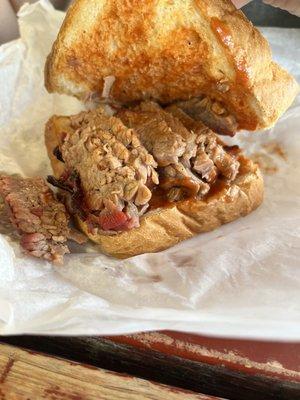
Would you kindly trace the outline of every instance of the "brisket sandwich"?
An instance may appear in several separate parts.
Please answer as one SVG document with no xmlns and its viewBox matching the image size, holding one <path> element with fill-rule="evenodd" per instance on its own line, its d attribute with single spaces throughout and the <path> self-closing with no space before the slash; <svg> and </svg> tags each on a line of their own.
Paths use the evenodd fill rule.
<svg viewBox="0 0 300 400">
<path fill-rule="evenodd" d="M 46 126 L 46 144 L 54 173 L 47 180 L 57 188 L 69 213 L 73 215 L 82 231 L 106 253 L 121 258 L 162 250 L 199 233 L 209 231 L 249 213 L 261 204 L 263 197 L 263 180 L 258 166 L 244 156 L 237 146 L 226 146 L 217 134 L 233 135 L 240 129 L 256 130 L 271 127 L 294 100 L 299 87 L 290 75 L 273 61 L 268 43 L 246 18 L 229 0 L 171 0 L 77 0 L 70 8 L 46 64 L 45 71 L 45 83 L 48 91 L 69 94 L 85 101 L 95 100 L 96 108 L 73 116 L 53 116 Z M 109 80 L 114 82 L 109 91 L 107 84 Z"/>
<path fill-rule="evenodd" d="M 70 117 L 52 117 L 46 126 L 46 144 L 54 173 L 47 181 L 60 189 L 69 212 L 74 215 L 81 229 L 90 239 L 99 244 L 103 252 L 119 258 L 124 258 L 147 252 L 153 252 L 165 249 L 199 233 L 208 231 L 249 213 L 261 204 L 263 197 L 263 179 L 257 166 L 243 156 L 236 146 L 226 147 L 216 134 L 199 121 L 195 121 L 175 105 L 163 110 L 157 103 L 144 102 L 132 109 L 122 109 L 114 116 L 110 116 L 101 108 Z"/>
</svg>

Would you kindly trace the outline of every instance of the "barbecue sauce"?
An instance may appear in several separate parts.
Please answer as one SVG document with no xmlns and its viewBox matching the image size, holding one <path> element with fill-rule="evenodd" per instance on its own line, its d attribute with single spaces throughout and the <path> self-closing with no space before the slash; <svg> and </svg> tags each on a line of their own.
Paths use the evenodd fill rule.
<svg viewBox="0 0 300 400">
<path fill-rule="evenodd" d="M 159 186 L 154 188 L 152 192 L 152 197 L 149 203 L 149 211 L 154 210 L 160 208 L 168 208 L 180 203 L 183 201 L 194 201 L 201 200 L 206 202 L 212 197 L 216 197 L 225 190 L 230 188 L 231 183 L 225 179 L 218 179 L 212 184 L 208 193 L 201 199 L 200 199 L 195 196 L 187 193 L 186 197 L 183 200 L 172 202 L 168 199 L 167 195 L 168 191 Z"/>
<path fill-rule="evenodd" d="M 190 199 L 195 199 L 198 191 L 198 185 L 194 181 L 189 178 L 185 178 L 181 179 L 169 179 L 164 182 L 164 180 L 160 181 L 160 186 L 153 188 L 152 193 L 152 197 L 149 203 L 150 207 L 148 208 L 151 210 L 159 208 L 164 208 L 171 207 L 180 201 L 184 201 Z M 179 188 L 183 190 L 184 196 L 183 200 L 175 201 L 169 201 L 167 194 L 171 188 Z"/>
<path fill-rule="evenodd" d="M 216 197 L 223 191 L 229 188 L 230 186 L 230 182 L 224 179 L 217 179 L 212 185 L 209 191 L 205 197 L 201 200 L 205 201 L 209 200 L 208 199 L 212 197 Z"/>
<path fill-rule="evenodd" d="M 229 26 L 225 23 L 219 19 L 215 17 L 211 19 L 211 27 L 216 36 L 223 46 L 227 48 L 231 55 L 236 71 L 236 82 L 241 85 L 249 87 L 250 83 L 249 68 L 246 61 L 244 57 L 238 56 L 239 50 L 235 45 Z"/>
<path fill-rule="evenodd" d="M 149 211 L 154 210 L 160 208 L 166 208 L 171 207 L 175 204 L 174 202 L 170 202 L 167 196 L 167 191 L 158 186 L 153 189 L 152 193 L 152 197 L 149 203 Z"/>
</svg>

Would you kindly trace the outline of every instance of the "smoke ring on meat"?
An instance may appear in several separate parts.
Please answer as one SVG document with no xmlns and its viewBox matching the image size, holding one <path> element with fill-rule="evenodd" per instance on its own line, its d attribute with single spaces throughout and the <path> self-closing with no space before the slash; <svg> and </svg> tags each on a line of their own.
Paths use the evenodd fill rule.
<svg viewBox="0 0 300 400">
<path fill-rule="evenodd" d="M 69 227 L 69 218 L 64 205 L 56 199 L 53 193 L 42 178 L 24 178 L 17 176 L 8 176 L 2 175 L 0 178 L 0 195 L 4 200 L 10 220 L 12 224 L 20 235 L 20 244 L 26 253 L 35 257 L 42 258 L 60 264 L 62 263 L 64 254 L 70 253 L 66 242 L 69 238 L 83 244 L 85 240 L 82 234 L 72 231 Z"/>
<path fill-rule="evenodd" d="M 88 225 L 91 232 L 118 232 L 134 228 L 139 226 L 139 220 L 142 210 L 146 210 L 152 195 L 150 188 L 158 184 L 157 164 L 152 156 L 142 144 L 134 131 L 128 128 L 118 119 L 108 115 L 102 110 L 98 110 L 82 113 L 72 118 L 71 123 L 74 132 L 65 136 L 57 154 L 65 161 L 65 173 L 58 179 L 51 177 L 47 180 L 55 186 L 69 193 L 68 203 L 75 209 L 81 208 L 81 217 Z M 78 177 L 75 185 L 70 178 L 72 173 Z"/>
<path fill-rule="evenodd" d="M 157 103 L 146 101 L 134 108 L 121 110 L 114 116 L 108 115 L 101 109 L 81 113 L 71 118 L 70 123 L 72 131 L 64 135 L 59 148 L 55 149 L 55 156 L 64 162 L 64 172 L 59 179 L 50 176 L 47 181 L 61 189 L 61 194 L 70 213 L 77 215 L 86 222 L 90 232 L 97 233 L 113 234 L 138 227 L 140 219 L 148 209 L 152 209 L 151 202 L 155 188 L 159 188 L 169 202 L 183 201 L 187 198 L 202 198 L 208 194 L 213 184 L 219 179 L 224 179 L 230 182 L 234 180 L 239 170 L 238 157 L 226 148 L 217 135 L 201 122 L 194 120 L 180 108 L 175 105 L 162 109 Z M 217 113 L 224 112 L 215 103 L 212 108 Z"/>
</svg>

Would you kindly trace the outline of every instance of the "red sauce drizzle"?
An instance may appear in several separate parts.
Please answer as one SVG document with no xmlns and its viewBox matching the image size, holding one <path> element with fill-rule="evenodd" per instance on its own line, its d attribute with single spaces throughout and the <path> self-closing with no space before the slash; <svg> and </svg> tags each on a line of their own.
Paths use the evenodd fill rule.
<svg viewBox="0 0 300 400">
<path fill-rule="evenodd" d="M 152 197 L 149 203 L 149 211 L 154 210 L 158 208 L 168 208 L 178 204 L 182 202 L 191 201 L 196 201 L 197 197 L 188 192 L 184 200 L 172 202 L 168 200 L 167 191 L 162 188 L 158 186 L 153 189 L 152 193 Z M 211 198 L 219 195 L 226 189 L 230 188 L 230 182 L 224 179 L 220 178 L 216 180 L 216 182 L 212 184 L 210 190 L 201 200 L 203 201 L 207 201 Z"/>
<path fill-rule="evenodd" d="M 165 208 L 173 206 L 175 203 L 170 202 L 167 197 L 167 192 L 160 187 L 158 186 L 159 187 L 155 187 L 152 191 L 152 195 L 151 199 L 149 203 L 149 211 L 152 210 L 159 208 Z"/>
<path fill-rule="evenodd" d="M 226 181 L 228 180 L 218 179 L 211 187 L 209 192 L 208 193 L 203 199 L 205 201 L 206 201 L 210 198 L 216 196 L 216 197 L 222 192 L 230 187 L 230 182 Z"/>
<path fill-rule="evenodd" d="M 225 46 L 233 50 L 235 46 L 233 40 L 230 29 L 229 29 L 228 25 L 223 22 L 219 19 L 215 17 L 211 19 L 211 26 L 213 30 L 217 36 Z"/>
<path fill-rule="evenodd" d="M 230 50 L 231 55 L 236 69 L 236 82 L 244 86 L 250 86 L 249 72 L 250 74 L 249 68 L 245 59 L 246 58 L 237 57 L 236 52 L 237 54 L 237 49 L 234 43 L 230 29 L 228 25 L 219 19 L 215 17 L 211 19 L 211 27 L 217 37 L 224 47 Z"/>
</svg>

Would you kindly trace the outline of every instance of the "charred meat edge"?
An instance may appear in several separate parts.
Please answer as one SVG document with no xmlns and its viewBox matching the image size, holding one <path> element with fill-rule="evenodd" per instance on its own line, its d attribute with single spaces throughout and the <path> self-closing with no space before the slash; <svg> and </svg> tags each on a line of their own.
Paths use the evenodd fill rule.
<svg viewBox="0 0 300 400">
<path fill-rule="evenodd" d="M 53 193 L 42 178 L 26 178 L 2 175 L 0 178 L 0 194 L 6 205 L 8 216 L 12 224 L 19 234 L 21 246 L 27 254 L 38 258 L 42 258 L 58 264 L 62 264 L 64 254 L 70 253 L 66 243 L 68 238 L 74 240 L 82 244 L 86 239 L 81 233 L 71 230 L 68 225 L 69 221 L 69 217 L 63 204 L 57 201 Z"/>
<path fill-rule="evenodd" d="M 179 107 L 173 106 L 164 111 L 158 104 L 151 102 L 144 102 L 133 110 L 120 110 L 117 118 L 106 115 L 101 109 L 85 112 L 71 118 L 71 125 L 74 130 L 72 134 L 66 135 L 62 144 L 54 149 L 53 154 L 61 161 L 65 163 L 65 173 L 58 179 L 47 177 L 50 183 L 65 192 L 63 196 L 70 212 L 77 215 L 88 224 L 91 233 L 99 232 L 113 234 L 139 226 L 139 217 L 147 211 L 153 190 L 157 186 L 164 190 L 166 198 L 171 202 L 180 201 L 190 197 L 201 198 L 209 192 L 211 186 L 220 176 L 229 181 L 234 180 L 239 170 L 239 165 L 236 155 L 229 151 L 213 132 L 200 122 L 193 119 Z M 91 173 L 94 164 L 98 166 L 91 183 L 87 184 L 85 173 Z M 132 123 L 127 113 L 133 113 L 137 120 Z M 123 173 L 121 180 L 119 172 Z M 114 185 L 117 181 L 119 185 Z"/>
</svg>

